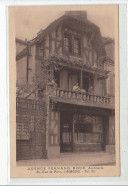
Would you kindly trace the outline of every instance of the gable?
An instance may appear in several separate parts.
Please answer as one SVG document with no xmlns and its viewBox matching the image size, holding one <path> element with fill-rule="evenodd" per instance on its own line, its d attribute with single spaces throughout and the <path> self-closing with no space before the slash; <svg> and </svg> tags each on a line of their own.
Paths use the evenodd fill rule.
<svg viewBox="0 0 128 194">
<path fill-rule="evenodd" d="M 38 43 L 41 43 L 46 37 L 48 35 L 55 30 L 60 25 L 66 25 L 64 24 L 71 26 L 72 28 L 76 28 L 80 30 L 86 34 L 88 39 L 92 44 L 94 49 L 98 55 L 99 56 L 106 56 L 106 54 L 100 31 L 99 27 L 92 23 L 86 19 L 85 20 L 85 21 L 79 17 L 73 15 L 67 15 L 65 14 L 53 22 L 44 30 L 38 34 L 36 38 L 31 41 L 30 40 L 30 45 Z"/>
</svg>

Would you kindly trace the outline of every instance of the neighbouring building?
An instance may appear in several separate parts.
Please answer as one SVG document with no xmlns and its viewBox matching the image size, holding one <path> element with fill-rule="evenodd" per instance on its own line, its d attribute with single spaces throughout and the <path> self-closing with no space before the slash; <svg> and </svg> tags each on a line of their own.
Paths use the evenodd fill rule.
<svg viewBox="0 0 128 194">
<path fill-rule="evenodd" d="M 16 38 L 16 46 L 17 52 L 16 56 L 17 74 L 17 87 L 24 83 L 32 85 L 35 79 L 35 89 L 31 90 L 32 92 L 28 93 L 29 89 L 22 93 L 17 97 L 17 159 L 46 158 L 59 157 L 62 152 L 94 152 L 103 151 L 111 153 L 115 153 L 115 108 L 114 95 L 115 91 L 114 86 L 114 40 L 110 38 L 106 38 L 101 36 L 100 28 L 88 20 L 86 11 L 67 11 L 65 14 L 53 22 L 45 29 L 40 31 L 34 39 L 30 41 L 22 41 Z"/>
</svg>

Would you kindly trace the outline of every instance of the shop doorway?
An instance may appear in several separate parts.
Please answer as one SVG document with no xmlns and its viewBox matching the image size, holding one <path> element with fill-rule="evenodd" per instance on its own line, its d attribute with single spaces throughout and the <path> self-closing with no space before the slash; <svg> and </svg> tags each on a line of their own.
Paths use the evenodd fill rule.
<svg viewBox="0 0 128 194">
<path fill-rule="evenodd" d="M 66 112 L 61 112 L 60 117 L 60 152 L 72 152 L 73 150 L 73 118 L 72 113 Z"/>
</svg>

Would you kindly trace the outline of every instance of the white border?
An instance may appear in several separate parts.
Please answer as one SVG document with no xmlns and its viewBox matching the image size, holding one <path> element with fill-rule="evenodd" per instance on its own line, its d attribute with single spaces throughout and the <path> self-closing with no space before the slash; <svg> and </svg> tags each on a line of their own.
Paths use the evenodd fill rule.
<svg viewBox="0 0 128 194">
<path fill-rule="evenodd" d="M 99 178 L 101 177 L 95 178 L 92 177 L 88 178 L 43 178 L 11 179 L 9 177 L 9 116 L 8 118 L 9 112 L 9 94 L 8 90 L 9 82 L 8 84 L 9 76 L 8 78 L 9 73 L 8 48 L 8 37 L 7 6 L 28 5 L 55 5 L 59 4 L 63 5 L 70 4 L 74 4 L 74 1 L 71 0 L 67 1 L 55 1 L 50 0 L 48 1 L 44 0 L 43 2 L 39 0 L 39 1 L 8 1 L 4 0 L 0 2 L 0 26 L 2 26 L 0 33 L 0 44 L 1 42 L 0 51 L 0 168 L 1 166 L 0 173 L 0 185 L 128 185 L 128 121 L 127 117 L 128 113 L 128 86 L 127 88 L 128 81 L 128 77 L 127 79 L 128 74 L 127 53 L 127 22 L 128 16 L 127 9 L 128 1 L 119 1 L 115 0 L 111 1 L 110 0 L 94 1 L 79 0 L 75 1 L 75 4 L 119 4 L 119 44 L 120 42 L 119 48 L 120 54 L 119 58 L 120 64 L 120 135 L 121 139 L 120 143 L 121 151 L 121 177 L 105 177 Z"/>
</svg>

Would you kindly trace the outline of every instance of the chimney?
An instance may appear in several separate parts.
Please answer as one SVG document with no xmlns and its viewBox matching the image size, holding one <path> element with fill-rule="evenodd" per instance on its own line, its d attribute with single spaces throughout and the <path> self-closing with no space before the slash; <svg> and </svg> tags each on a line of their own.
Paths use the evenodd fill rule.
<svg viewBox="0 0 128 194">
<path fill-rule="evenodd" d="M 83 21 L 87 20 L 87 12 L 85 11 L 66 11 L 65 14 L 73 17 L 77 17 L 83 20 Z"/>
</svg>

